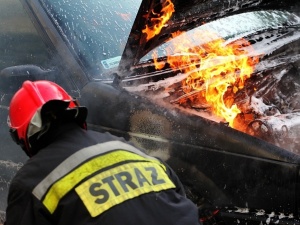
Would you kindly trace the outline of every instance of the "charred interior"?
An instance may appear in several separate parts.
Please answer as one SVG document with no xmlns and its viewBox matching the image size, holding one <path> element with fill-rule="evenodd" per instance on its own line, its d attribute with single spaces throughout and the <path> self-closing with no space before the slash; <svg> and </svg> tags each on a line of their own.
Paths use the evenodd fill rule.
<svg viewBox="0 0 300 225">
<path fill-rule="evenodd" d="M 167 57 L 150 60 L 135 68 L 136 76 L 131 76 L 131 81 L 127 81 L 125 86 L 129 91 L 137 92 L 163 104 L 167 103 L 203 117 L 207 117 L 218 122 L 227 124 L 235 129 L 259 138 L 295 153 L 299 153 L 300 145 L 298 138 L 300 130 L 300 88 L 299 65 L 300 61 L 299 50 L 300 39 L 289 37 L 299 37 L 299 26 L 288 26 L 277 29 L 269 29 L 257 32 L 243 38 L 254 50 L 256 55 L 249 54 L 248 62 L 252 60 L 253 70 L 250 75 L 245 81 L 241 88 L 236 89 L 240 80 L 239 74 L 235 82 L 227 85 L 227 88 L 223 95 L 224 104 L 229 107 L 236 105 L 239 110 L 234 119 L 231 125 L 226 119 L 220 117 L 213 112 L 213 107 L 206 99 L 207 88 L 203 88 L 204 84 L 203 78 L 196 78 L 194 82 L 196 85 L 187 92 L 185 89 L 186 81 L 193 72 L 184 68 L 191 67 L 190 62 L 196 63 L 193 69 L 202 69 L 200 61 L 204 58 L 194 59 L 191 61 L 178 65 L 178 61 L 182 61 L 182 58 L 177 58 L 176 69 L 172 69 L 172 62 L 168 61 Z M 225 44 L 229 45 L 238 45 L 238 49 L 249 48 L 241 39 Z M 147 71 L 147 84 L 139 78 Z M 220 72 L 220 76 L 225 77 L 226 68 Z M 235 73 L 241 73 L 239 68 L 235 68 Z M 271 51 L 264 46 L 272 46 Z M 261 48 L 266 49 L 264 53 L 260 51 Z M 195 51 L 188 49 L 189 54 Z M 254 66 L 253 60 L 257 60 Z M 203 53 L 206 56 L 208 52 Z M 255 57 L 259 57 L 258 61 Z"/>
<path fill-rule="evenodd" d="M 164 105 L 168 103 L 171 107 L 179 107 L 189 112 L 229 126 L 235 129 L 259 138 L 295 153 L 300 153 L 300 144 L 297 139 L 300 129 L 299 66 L 300 18 L 298 12 L 299 4 L 294 1 L 287 2 L 277 1 L 242 1 L 224 1 L 221 5 L 220 1 L 193 1 L 193 4 L 182 4 L 177 0 L 168 0 L 163 4 L 155 0 L 149 7 L 153 10 L 140 9 L 143 20 L 137 21 L 131 32 L 131 37 L 122 56 L 123 60 L 119 68 L 123 72 L 131 63 L 131 71 L 123 74 L 129 75 L 123 81 L 123 85 L 128 91 L 138 93 Z M 210 30 L 215 20 L 221 19 L 216 31 L 221 33 L 225 30 L 228 34 L 222 37 Z M 258 14 L 247 21 L 245 15 L 250 11 Z M 240 15 L 236 21 L 222 18 Z M 238 30 L 243 22 L 248 30 Z M 204 27 L 208 23 L 207 30 L 197 28 L 201 23 Z M 150 59 L 140 59 L 146 55 L 151 55 Z M 230 29 L 236 29 L 236 33 L 230 33 Z M 261 17 L 261 21 L 256 21 L 256 16 Z M 162 44 L 168 44 L 164 47 L 156 47 Z M 249 25 L 253 21 L 256 27 Z M 136 30 L 143 30 L 139 34 Z"/>
</svg>

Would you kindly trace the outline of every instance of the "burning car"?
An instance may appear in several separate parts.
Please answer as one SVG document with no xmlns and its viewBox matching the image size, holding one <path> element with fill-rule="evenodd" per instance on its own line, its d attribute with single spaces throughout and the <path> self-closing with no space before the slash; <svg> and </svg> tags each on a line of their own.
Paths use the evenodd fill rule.
<svg viewBox="0 0 300 225">
<path fill-rule="evenodd" d="M 299 70 L 300 16 L 299 3 L 295 0 L 256 0 L 206 1 L 190 0 L 186 1 L 172 0 L 119 0 L 89 2 L 77 0 L 7 0 L 0 2 L 0 39 L 0 80 L 1 156 L 0 167 L 3 172 L 1 176 L 0 209 L 4 215 L 6 195 L 10 180 L 26 159 L 17 146 L 9 140 L 6 123 L 7 112 L 11 96 L 25 80 L 47 79 L 59 83 L 89 108 L 88 125 L 91 129 L 110 132 L 124 137 L 154 156 L 160 157 L 170 164 L 180 177 L 187 190 L 187 195 L 204 211 L 211 209 L 218 214 L 204 222 L 232 224 L 299 224 L 300 202 L 299 188 L 300 144 L 298 138 L 300 131 L 300 87 Z"/>
</svg>

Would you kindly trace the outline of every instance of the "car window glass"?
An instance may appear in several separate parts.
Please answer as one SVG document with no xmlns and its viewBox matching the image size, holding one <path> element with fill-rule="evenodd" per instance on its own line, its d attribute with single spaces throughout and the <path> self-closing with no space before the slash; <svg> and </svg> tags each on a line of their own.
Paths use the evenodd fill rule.
<svg viewBox="0 0 300 225">
<path fill-rule="evenodd" d="M 58 24 L 61 32 L 66 40 L 79 57 L 89 71 L 97 75 L 102 72 L 118 66 L 122 54 L 136 14 L 140 6 L 141 0 L 108 0 L 96 1 L 66 0 L 63 1 L 59 0 L 42 0 L 43 4 L 56 24 Z"/>
<path fill-rule="evenodd" d="M 29 18 L 23 9 L 21 3 L 17 0 L 1 0 L 0 17 L 0 70 L 7 67 L 19 65 L 29 64 L 33 64 L 41 66 L 47 62 L 49 56 L 46 47 L 35 29 Z"/>
<path fill-rule="evenodd" d="M 44 66 L 48 61 L 48 53 L 46 47 L 40 38 L 29 18 L 25 12 L 19 0 L 0 0 L 0 71 L 2 71 L 6 68 L 21 65 L 32 64 L 40 66 Z M 23 164 L 27 159 L 26 155 L 21 152 L 19 146 L 12 142 L 10 135 L 9 135 L 7 123 L 8 107 L 12 95 L 4 92 L 1 85 L 0 92 L 0 135 L 1 151 L 0 168 L 1 172 L 0 189 L 0 223 L 5 217 L 6 202 L 8 191 L 8 187 L 12 178 L 18 169 L 20 169 Z M 6 88 L 10 83 L 6 83 L 2 73 L 0 73 L 0 76 L 2 83 Z"/>
</svg>

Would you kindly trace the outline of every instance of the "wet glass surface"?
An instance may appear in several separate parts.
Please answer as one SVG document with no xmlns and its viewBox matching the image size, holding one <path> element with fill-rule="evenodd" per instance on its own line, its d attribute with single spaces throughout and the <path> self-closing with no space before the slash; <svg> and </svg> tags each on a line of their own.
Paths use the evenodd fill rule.
<svg viewBox="0 0 300 225">
<path fill-rule="evenodd" d="M 99 77 L 100 74 L 118 66 L 123 51 L 137 12 L 140 6 L 141 0 L 123 0 L 125 1 L 111 0 L 100 1 L 66 0 L 62 1 L 56 0 L 52 1 L 46 0 L 42 0 L 43 4 L 51 17 L 58 26 L 58 28 L 66 40 L 74 50 L 80 59 L 88 69 L 90 73 Z"/>
</svg>

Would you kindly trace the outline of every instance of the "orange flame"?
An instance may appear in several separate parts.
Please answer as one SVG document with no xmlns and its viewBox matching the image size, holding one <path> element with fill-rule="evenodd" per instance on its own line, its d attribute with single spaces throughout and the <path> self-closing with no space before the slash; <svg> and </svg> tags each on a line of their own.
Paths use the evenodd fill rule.
<svg viewBox="0 0 300 225">
<path fill-rule="evenodd" d="M 165 63 L 164 62 L 160 62 L 157 60 L 158 56 L 157 52 L 155 51 L 153 51 L 152 56 L 152 57 L 154 61 L 155 68 L 156 70 L 160 70 L 164 68 L 163 67 L 165 66 Z"/>
<path fill-rule="evenodd" d="M 229 123 L 229 126 L 233 127 L 233 122 L 237 115 L 241 112 L 234 102 L 234 94 L 244 87 L 244 82 L 250 77 L 253 72 L 255 64 L 258 62 L 258 58 L 250 58 L 247 51 L 240 48 L 250 46 L 248 41 L 241 39 L 231 44 L 226 45 L 224 40 L 220 38 L 212 32 L 198 30 L 192 36 L 185 33 L 174 39 L 172 46 L 168 50 L 168 62 L 173 69 L 181 68 L 182 72 L 189 76 L 182 82 L 182 88 L 185 93 L 197 92 L 197 96 L 189 97 L 188 100 L 195 102 L 204 97 L 207 102 L 211 107 L 214 114 L 223 118 Z M 195 40 L 200 40 L 205 44 L 195 45 Z"/>
<path fill-rule="evenodd" d="M 170 18 L 175 10 L 174 8 L 174 4 L 170 1 L 172 0 L 164 0 L 162 4 L 162 8 L 160 12 L 158 13 L 157 13 L 152 10 L 152 15 L 154 16 L 150 18 L 150 25 L 146 25 L 145 29 L 144 29 L 141 31 L 147 35 L 146 38 L 147 41 L 151 39 L 156 35 L 160 33 L 161 29 L 163 28 Z"/>
</svg>

